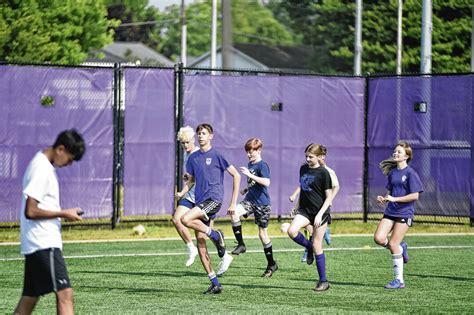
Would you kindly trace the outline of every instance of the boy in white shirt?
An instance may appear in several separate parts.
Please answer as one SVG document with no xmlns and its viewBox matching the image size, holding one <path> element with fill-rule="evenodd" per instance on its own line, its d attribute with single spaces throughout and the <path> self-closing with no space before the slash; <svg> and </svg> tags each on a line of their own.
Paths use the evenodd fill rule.
<svg viewBox="0 0 474 315">
<path fill-rule="evenodd" d="M 22 203 L 20 219 L 21 247 L 21 252 L 25 257 L 25 265 L 24 284 L 22 296 L 15 310 L 15 314 L 31 314 L 41 295 L 56 292 L 57 314 L 74 314 L 73 299 L 73 293 L 62 254 L 61 218 L 73 221 L 81 220 L 82 209 L 78 208 L 73 208 L 61 210 L 60 203 L 59 186 L 55 168 L 71 165 L 73 161 L 80 161 L 85 151 L 85 145 L 82 137 L 75 129 L 61 131 L 53 145 L 37 153 L 30 162 L 25 172 L 23 179 Z"/>
</svg>

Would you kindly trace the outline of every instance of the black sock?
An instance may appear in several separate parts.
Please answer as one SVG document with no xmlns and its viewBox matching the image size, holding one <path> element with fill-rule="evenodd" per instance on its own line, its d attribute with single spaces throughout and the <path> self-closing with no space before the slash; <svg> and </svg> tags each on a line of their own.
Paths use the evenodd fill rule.
<svg viewBox="0 0 474 315">
<path fill-rule="evenodd" d="M 269 266 L 275 264 L 275 262 L 273 258 L 272 248 L 272 244 L 270 241 L 269 243 L 264 245 L 264 250 L 265 256 L 267 260 Z"/>
<path fill-rule="evenodd" d="M 233 232 L 237 241 L 239 245 L 243 245 L 245 246 L 243 239 L 242 232 L 242 225 L 240 224 L 237 226 L 232 226 Z"/>
</svg>

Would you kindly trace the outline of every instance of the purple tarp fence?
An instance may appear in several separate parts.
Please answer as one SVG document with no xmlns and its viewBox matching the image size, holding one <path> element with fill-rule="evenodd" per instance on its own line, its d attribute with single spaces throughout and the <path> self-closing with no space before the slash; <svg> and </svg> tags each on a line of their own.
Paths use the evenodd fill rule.
<svg viewBox="0 0 474 315">
<path fill-rule="evenodd" d="M 174 71 L 162 69 L 141 69 L 125 68 L 125 123 L 124 190 L 124 214 L 128 216 L 135 216 L 169 214 L 173 213 L 175 177 L 175 138 Z"/>
<path fill-rule="evenodd" d="M 414 149 L 414 158 L 410 165 L 418 171 L 425 190 L 416 206 L 416 214 L 469 217 L 472 199 L 471 189 L 473 176 L 471 148 L 473 122 L 473 75 L 460 75 L 454 76 L 384 78 L 369 78 L 368 127 L 368 154 L 369 170 L 368 174 L 369 194 L 369 212 L 382 212 L 383 208 L 376 203 L 376 196 L 385 192 L 386 178 L 378 168 L 378 163 L 390 156 L 394 145 L 400 140 L 407 140 Z M 427 106 L 427 113 L 415 112 L 415 103 L 425 102 Z"/>
<path fill-rule="evenodd" d="M 0 131 L 0 222 L 11 222 L 19 220 L 21 200 L 22 178 L 27 165 L 37 151 L 53 144 L 59 132 L 65 129 L 76 128 L 85 138 L 87 150 L 82 160 L 57 171 L 60 183 L 61 203 L 63 208 L 79 206 L 85 211 L 85 218 L 111 217 L 112 212 L 111 196 L 113 164 L 113 126 L 112 122 L 113 72 L 109 69 L 65 68 L 32 67 L 18 66 L 0 66 L 0 94 L 1 98 Z M 54 100 L 54 105 L 50 107 L 41 106 L 41 99 L 46 96 L 51 96 Z"/>
<path fill-rule="evenodd" d="M 186 75 L 184 83 L 184 124 L 194 127 L 199 123 L 207 122 L 214 126 L 213 147 L 221 151 L 236 168 L 247 165 L 248 160 L 243 146 L 247 139 L 258 136 L 264 143 L 262 158 L 269 164 L 271 175 L 270 191 L 273 215 L 287 215 L 293 205 L 287 200 L 299 183 L 299 168 L 304 161 L 304 148 L 310 143 L 321 143 L 327 146 L 328 150 L 327 164 L 337 172 L 340 181 L 341 189 L 333 205 L 333 212 L 362 212 L 363 171 L 364 151 L 364 79 L 360 78 L 273 76 L 234 76 Z M 225 198 L 220 215 L 225 215 L 228 206 L 232 189 L 231 175 L 225 175 Z M 271 111 L 271 103 L 282 103 L 282 111 Z M 246 177 L 242 176 L 241 188 L 246 185 Z"/>
</svg>

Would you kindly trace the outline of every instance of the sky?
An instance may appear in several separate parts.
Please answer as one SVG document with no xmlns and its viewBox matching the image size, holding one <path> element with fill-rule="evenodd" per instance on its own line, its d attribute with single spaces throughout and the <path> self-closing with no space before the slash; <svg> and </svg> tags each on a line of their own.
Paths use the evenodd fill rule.
<svg viewBox="0 0 474 315">
<path fill-rule="evenodd" d="M 156 7 L 161 11 L 162 11 L 168 6 L 173 4 L 177 4 L 179 5 L 181 4 L 181 0 L 149 0 L 149 5 L 155 6 Z M 185 0 L 185 3 L 186 5 L 190 3 L 194 2 L 194 0 Z"/>
</svg>

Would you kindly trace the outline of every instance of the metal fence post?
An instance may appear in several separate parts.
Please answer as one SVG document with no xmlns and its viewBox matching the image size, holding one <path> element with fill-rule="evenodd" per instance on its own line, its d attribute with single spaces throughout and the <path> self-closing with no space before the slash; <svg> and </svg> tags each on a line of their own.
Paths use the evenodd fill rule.
<svg viewBox="0 0 474 315">
<path fill-rule="evenodd" d="M 113 97 L 113 115 L 114 137 L 114 148 L 113 171 L 113 177 L 112 198 L 113 208 L 111 222 L 111 228 L 115 229 L 120 217 L 120 212 L 123 208 L 122 200 L 123 196 L 123 176 L 122 172 L 123 168 L 123 140 L 124 134 L 122 109 L 122 67 L 120 63 L 114 63 L 114 73 L 113 88 L 114 92 Z"/>
<path fill-rule="evenodd" d="M 175 136 L 183 125 L 184 118 L 183 117 L 183 94 L 184 76 L 183 63 L 179 63 L 174 66 L 175 78 L 175 129 L 176 131 Z M 177 140 L 176 143 L 176 169 L 175 186 L 179 192 L 182 189 L 183 185 L 182 177 L 183 173 L 183 151 L 181 146 Z"/>
<path fill-rule="evenodd" d="M 369 171 L 368 136 L 368 126 L 369 90 L 370 73 L 365 74 L 365 82 L 364 105 L 364 155 L 363 178 L 363 220 L 365 223 L 368 221 L 369 201 L 368 202 L 369 194 L 369 185 L 368 187 L 369 179 L 368 181 Z"/>
</svg>

